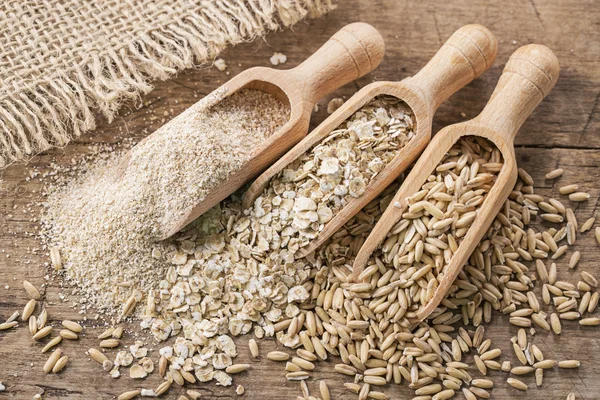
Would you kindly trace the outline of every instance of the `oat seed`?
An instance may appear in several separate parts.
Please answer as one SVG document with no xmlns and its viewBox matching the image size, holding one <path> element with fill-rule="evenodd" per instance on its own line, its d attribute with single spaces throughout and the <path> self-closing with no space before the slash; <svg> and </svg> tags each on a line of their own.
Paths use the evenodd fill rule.
<svg viewBox="0 0 600 400">
<path fill-rule="evenodd" d="M 592 217 L 587 220 L 582 225 L 580 229 L 580 232 L 583 233 L 591 229 L 595 221 L 595 217 Z"/>
<path fill-rule="evenodd" d="M 559 188 L 559 190 L 560 194 L 567 195 L 571 194 L 577 191 L 578 189 L 578 185 L 574 184 L 570 184 L 572 185 L 567 185 Z"/>
<path fill-rule="evenodd" d="M 232 374 L 236 374 L 247 370 L 250 368 L 250 364 L 234 364 L 226 368 L 226 372 Z"/>
<path fill-rule="evenodd" d="M 258 358 L 259 356 L 259 349 L 256 340 L 252 339 L 250 339 L 248 343 L 250 352 L 252 357 L 254 358 Z"/>
<path fill-rule="evenodd" d="M 28 301 L 28 302 L 25 306 L 23 311 L 21 315 L 21 320 L 24 321 L 28 321 L 29 317 L 32 315 L 36 307 L 37 303 L 36 299 L 32 299 Z"/>
<path fill-rule="evenodd" d="M 569 194 L 569 200 L 573 201 L 574 202 L 579 202 L 586 201 L 590 198 L 590 194 L 585 192 L 577 192 Z"/>
<path fill-rule="evenodd" d="M 513 387 L 520 390 L 525 391 L 528 389 L 527 385 L 523 382 L 517 379 L 513 378 L 508 378 L 507 381 L 508 384 Z"/>
<path fill-rule="evenodd" d="M 156 395 L 159 396 L 167 392 L 170 388 L 172 384 L 172 382 L 170 381 L 166 381 L 162 383 L 161 383 L 154 392 L 155 392 Z"/>
<path fill-rule="evenodd" d="M 559 361 L 558 363 L 558 367 L 561 368 L 566 369 L 570 369 L 579 368 L 580 364 L 581 363 L 577 360 L 565 360 L 563 361 Z"/>
<path fill-rule="evenodd" d="M 83 331 L 83 327 L 78 323 L 73 321 L 68 320 L 64 320 L 63 322 L 62 320 L 62 326 L 71 331 L 76 333 L 80 333 Z"/>
<path fill-rule="evenodd" d="M 51 340 L 45 345 L 41 351 L 41 353 L 45 353 L 55 346 L 62 342 L 62 338 L 61 336 L 57 336 Z"/>
<path fill-rule="evenodd" d="M 59 250 L 57 247 L 50 247 L 50 256 L 52 265 L 55 271 L 61 270 L 62 266 L 62 262 Z"/>
<path fill-rule="evenodd" d="M 589 317 L 591 318 L 586 318 L 579 320 L 579 324 L 583 326 L 596 326 L 600 325 L 600 318 L 594 317 Z"/>
<path fill-rule="evenodd" d="M 267 354 L 267 359 L 274 361 L 287 361 L 290 357 L 287 353 L 279 351 L 272 351 Z"/>
<path fill-rule="evenodd" d="M 16 321 L 12 321 L 10 322 L 1 323 L 0 326 L 0 331 L 7 330 L 12 328 L 16 326 L 19 323 Z"/>
<path fill-rule="evenodd" d="M 96 349 L 92 348 L 91 347 L 88 351 L 89 356 L 94 360 L 102 365 L 105 361 L 109 361 L 107 357 L 100 351 Z"/>
<path fill-rule="evenodd" d="M 117 339 L 104 339 L 106 340 L 102 340 L 99 345 L 103 348 L 112 348 L 116 347 L 120 345 L 120 341 Z"/>
<path fill-rule="evenodd" d="M 545 178 L 549 180 L 555 179 L 559 177 L 563 174 L 564 170 L 559 168 L 548 172 L 545 176 Z"/>
<path fill-rule="evenodd" d="M 72 331 L 67 329 L 64 329 L 59 332 L 59 335 L 65 339 L 73 340 L 77 340 L 79 338 L 77 334 Z"/>
<path fill-rule="evenodd" d="M 536 362 L 533 366 L 534 368 L 539 369 L 549 369 L 553 368 L 557 365 L 557 361 L 556 360 L 552 360 L 548 359 L 550 360 L 545 360 Z"/>
<path fill-rule="evenodd" d="M 118 396 L 118 400 L 130 400 L 136 397 L 141 394 L 141 391 L 139 390 L 131 390 L 133 391 L 129 391 L 125 392 Z"/>
<path fill-rule="evenodd" d="M 52 372 L 55 373 L 57 373 L 61 371 L 66 365 L 68 361 L 68 356 L 62 356 L 62 357 L 58 359 L 52 368 Z"/>
<path fill-rule="evenodd" d="M 112 327 L 111 327 L 107 329 L 96 338 L 101 339 L 106 339 L 112 336 L 113 333 L 115 329 Z"/>
<path fill-rule="evenodd" d="M 53 328 L 51 326 L 47 326 L 43 328 L 39 330 L 38 330 L 36 334 L 32 336 L 33 340 L 37 341 L 47 336 L 52 333 Z"/>
<path fill-rule="evenodd" d="M 41 296 L 38 290 L 33 284 L 26 280 L 23 281 L 23 286 L 26 292 L 30 299 L 36 300 L 40 300 Z"/>
<path fill-rule="evenodd" d="M 308 372 L 304 371 L 299 371 L 297 372 L 291 372 L 286 374 L 286 379 L 290 381 L 298 381 L 310 378 Z"/>
<path fill-rule="evenodd" d="M 581 255 L 579 251 L 575 251 L 572 255 L 569 262 L 569 269 L 572 269 L 576 267 L 580 259 Z"/>
<path fill-rule="evenodd" d="M 536 386 L 538 387 L 542 386 L 543 382 L 544 370 L 539 368 L 535 370 L 535 378 Z"/>
<path fill-rule="evenodd" d="M 322 400 L 330 400 L 330 392 L 327 383 L 323 380 L 322 379 L 319 383 L 319 390 L 321 397 Z"/>
</svg>

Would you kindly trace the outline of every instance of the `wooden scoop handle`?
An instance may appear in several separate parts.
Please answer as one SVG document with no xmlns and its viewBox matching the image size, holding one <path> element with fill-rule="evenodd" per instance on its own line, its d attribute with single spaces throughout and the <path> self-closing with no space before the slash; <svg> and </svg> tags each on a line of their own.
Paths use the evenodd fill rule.
<svg viewBox="0 0 600 400">
<path fill-rule="evenodd" d="M 314 104 L 326 94 L 370 72 L 379 65 L 383 57 L 385 49 L 383 37 L 374 27 L 366 23 L 358 23 L 348 24 L 332 36 L 327 42 L 300 65 L 287 72 L 304 84 L 305 97 Z"/>
<path fill-rule="evenodd" d="M 501 135 L 509 145 L 513 142 L 515 136 L 521 126 L 533 110 L 552 89 L 559 77 L 559 63 L 553 52 L 547 46 L 536 44 L 529 44 L 521 47 L 514 52 L 507 63 L 496 87 L 490 99 L 484 109 L 475 120 L 480 125 L 486 126 Z"/>
<path fill-rule="evenodd" d="M 423 69 L 413 77 L 408 78 L 403 81 L 406 85 L 418 88 L 423 91 L 431 107 L 430 115 L 446 100 L 454 93 L 479 76 L 493 64 L 497 54 L 497 41 L 492 32 L 482 25 L 472 24 L 466 25 L 455 31 Z"/>
</svg>

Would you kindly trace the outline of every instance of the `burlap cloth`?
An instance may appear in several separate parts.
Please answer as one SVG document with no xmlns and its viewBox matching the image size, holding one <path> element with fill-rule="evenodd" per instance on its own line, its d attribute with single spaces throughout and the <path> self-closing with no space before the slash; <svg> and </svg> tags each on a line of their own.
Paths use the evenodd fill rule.
<svg viewBox="0 0 600 400">
<path fill-rule="evenodd" d="M 151 90 L 150 80 L 166 78 L 180 70 L 209 62 L 228 45 L 250 40 L 283 26 L 290 26 L 305 17 L 316 17 L 334 8 L 331 0 L 56 0 L 2 0 L 0 4 L 0 168 L 16 161 L 21 161 L 53 146 L 64 146 L 74 137 L 95 127 L 94 111 L 99 110 L 110 119 L 124 100 Z"/>
</svg>

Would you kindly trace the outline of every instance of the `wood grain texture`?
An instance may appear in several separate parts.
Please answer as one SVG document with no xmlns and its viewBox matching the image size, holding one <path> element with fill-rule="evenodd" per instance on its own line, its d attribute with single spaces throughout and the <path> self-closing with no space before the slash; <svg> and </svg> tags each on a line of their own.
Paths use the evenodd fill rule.
<svg viewBox="0 0 600 400">
<path fill-rule="evenodd" d="M 270 66 L 268 59 L 274 51 L 283 51 L 288 57 L 286 68 L 300 64 L 310 53 L 348 22 L 364 21 L 372 24 L 383 34 L 387 49 L 385 58 L 377 70 L 320 101 L 320 111 L 313 114 L 312 128 L 325 119 L 327 100 L 337 96 L 350 97 L 358 89 L 375 80 L 398 81 L 417 72 L 456 29 L 468 23 L 479 23 L 486 26 L 497 36 L 499 43 L 497 60 L 490 70 L 441 105 L 433 120 L 433 133 L 444 126 L 475 117 L 483 109 L 510 54 L 524 43 L 543 43 L 554 51 L 561 64 L 561 76 L 555 88 L 524 124 L 516 138 L 516 157 L 518 165 L 528 170 L 535 180 L 536 191 L 543 195 L 559 197 L 558 187 L 574 181 L 592 194 L 592 200 L 576 205 L 575 212 L 580 223 L 596 212 L 600 190 L 600 138 L 598 134 L 600 98 L 600 12 L 595 1 L 508 0 L 503 2 L 457 0 L 453 2 L 378 0 L 374 1 L 344 0 L 338 9 L 323 19 L 295 26 L 293 30 L 270 35 L 266 39 L 234 47 L 223 55 L 229 66 L 230 76 L 213 68 L 187 71 L 172 79 L 156 85 L 156 90 L 144 97 L 141 109 L 131 102 L 113 123 L 100 123 L 96 131 L 75 141 L 65 148 L 51 151 L 35 158 L 28 168 L 18 164 L 5 171 L 0 189 L 0 319 L 6 318 L 15 310 L 21 310 L 27 301 L 20 281 L 27 279 L 39 287 L 45 281 L 43 264 L 50 259 L 41 251 L 32 256 L 29 251 L 40 247 L 35 237 L 37 208 L 28 209 L 26 204 L 43 199 L 38 179 L 27 179 L 33 166 L 44 173 L 52 162 L 67 165 L 97 143 L 115 143 L 122 138 L 141 139 L 237 73 L 252 66 Z M 122 392 L 141 385 L 124 376 L 114 381 L 95 363 L 83 356 L 83 352 L 99 342 L 94 337 L 103 330 L 90 321 L 82 321 L 87 328 L 85 338 L 61 345 L 70 362 L 59 375 L 47 375 L 40 372 L 46 356 L 39 353 L 41 346 L 32 342 L 23 323 L 18 330 L 0 333 L 0 379 L 9 389 L 0 394 L 0 399 L 27 399 L 44 390 L 44 399 L 110 399 Z M 523 378 L 531 386 L 527 393 L 516 391 L 503 382 L 507 376 L 503 373 L 491 373 L 496 385 L 492 392 L 495 399 L 563 400 L 569 391 L 575 392 L 578 399 L 596 400 L 600 391 L 600 364 L 598 328 L 582 328 L 574 323 L 564 323 L 562 336 L 539 333 L 532 339 L 548 357 L 581 359 L 582 367 L 577 370 L 547 372 L 541 389 L 534 388 L 532 376 Z M 290 399 L 300 394 L 298 383 L 286 383 L 281 365 L 268 361 L 250 362 L 245 338 L 239 338 L 239 362 L 249 361 L 254 369 L 235 378 L 235 383 L 244 385 L 246 392 L 242 399 Z M 64 318 L 78 320 L 82 318 L 72 306 L 78 298 L 54 282 L 40 290 L 52 324 L 56 329 Z M 578 278 L 580 270 L 587 270 L 600 277 L 599 248 L 592 233 L 581 235 L 576 244 L 583 257 L 574 272 L 567 272 L 568 252 L 558 263 L 560 276 Z M 509 337 L 517 333 L 506 317 L 495 314 L 486 332 L 505 355 L 511 354 Z M 343 379 L 333 371 L 333 363 L 320 363 L 315 376 L 329 382 L 333 398 L 352 399 L 357 397 L 341 390 Z M 210 385 L 195 385 L 208 399 L 237 398 L 233 389 Z M 384 390 L 395 398 L 410 398 L 413 392 L 405 386 L 393 386 Z M 557 167 L 565 168 L 565 174 L 556 181 L 545 181 L 544 174 Z M 273 341 L 259 341 L 262 354 L 277 347 Z M 144 387 L 156 387 L 159 381 L 156 375 L 144 382 Z M 176 389 L 163 398 L 174 399 L 182 392 Z M 308 386 L 317 394 L 318 380 L 311 380 Z M 123 339 L 129 343 L 133 337 L 127 332 Z M 60 292 L 69 300 L 60 300 Z"/>
</svg>

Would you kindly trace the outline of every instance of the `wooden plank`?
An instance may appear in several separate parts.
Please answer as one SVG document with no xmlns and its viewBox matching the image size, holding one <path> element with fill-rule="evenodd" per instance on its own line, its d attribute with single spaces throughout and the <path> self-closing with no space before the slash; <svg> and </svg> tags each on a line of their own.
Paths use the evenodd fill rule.
<svg viewBox="0 0 600 400">
<path fill-rule="evenodd" d="M 500 42 L 498 59 L 492 69 L 442 105 L 434 120 L 434 132 L 446 125 L 473 117 L 483 108 L 510 54 L 520 45 L 533 42 L 546 44 L 557 54 L 562 66 L 561 77 L 554 90 L 528 120 L 517 137 L 517 156 L 519 164 L 531 173 L 541 194 L 557 196 L 560 184 L 575 182 L 592 194 L 592 201 L 579 204 L 574 208 L 580 223 L 595 213 L 598 206 L 600 167 L 600 138 L 597 132 L 599 122 L 600 76 L 597 65 L 600 60 L 600 11 L 593 0 L 559 2 L 543 0 L 493 2 L 460 0 L 453 2 L 379 0 L 375 1 L 345 0 L 336 11 L 325 18 L 296 26 L 293 31 L 285 31 L 226 51 L 223 56 L 229 66 L 230 76 L 213 68 L 187 71 L 172 79 L 157 84 L 154 91 L 142 99 L 144 106 L 138 109 L 131 102 L 112 123 L 101 121 L 96 131 L 78 139 L 64 149 L 51 151 L 34 158 L 28 167 L 16 165 L 3 172 L 0 194 L 0 319 L 6 318 L 15 310 L 21 310 L 27 300 L 20 282 L 26 278 L 38 286 L 47 281 L 43 264 L 48 261 L 47 255 L 33 249 L 39 248 L 36 223 L 39 207 L 28 208 L 28 204 L 44 200 L 38 179 L 25 180 L 32 169 L 45 173 L 52 162 L 67 164 L 89 151 L 88 146 L 98 143 L 113 143 L 123 138 L 141 139 L 164 123 L 163 118 L 150 119 L 150 115 L 164 116 L 166 122 L 236 73 L 255 65 L 270 66 L 268 59 L 274 51 L 282 51 L 289 57 L 285 68 L 297 65 L 344 24 L 359 20 L 373 23 L 386 38 L 387 52 L 384 61 L 375 72 L 341 89 L 320 102 L 320 110 L 314 114 L 313 127 L 327 116 L 325 109 L 329 99 L 338 96 L 350 97 L 358 88 L 374 80 L 398 80 L 417 72 L 452 32 L 463 24 L 476 22 L 488 26 L 497 36 Z M 39 353 L 40 345 L 32 342 L 23 323 L 18 330 L 0 333 L 0 380 L 9 388 L 0 398 L 27 399 L 44 390 L 44 399 L 109 399 L 133 387 L 155 388 L 160 381 L 156 374 L 142 383 L 132 382 L 126 375 L 114 381 L 82 353 L 99 342 L 95 337 L 102 329 L 89 313 L 85 338 L 60 345 L 71 360 L 62 374 L 46 375 L 40 371 L 46 356 Z M 548 357 L 581 359 L 580 370 L 547 372 L 543 388 L 535 389 L 532 376 L 523 379 L 531 385 L 528 394 L 521 393 L 505 384 L 506 373 L 492 373 L 496 386 L 493 390 L 493 398 L 563 399 L 570 390 L 583 399 L 595 399 L 600 389 L 600 356 L 591 350 L 600 347 L 600 338 L 594 328 L 581 328 L 575 323 L 565 323 L 562 336 L 539 333 L 532 339 Z M 247 388 L 243 399 L 288 399 L 300 394 L 298 384 L 285 382 L 282 366 L 269 361 L 255 362 L 249 361 L 245 337 L 238 340 L 240 362 L 252 362 L 253 370 L 236 377 L 234 382 Z M 79 298 L 70 289 L 52 281 L 50 286 L 42 290 L 52 325 L 57 329 L 62 318 L 82 319 L 73 305 Z M 568 272 L 566 266 L 568 254 L 558 262 L 561 277 L 577 277 L 583 269 L 600 276 L 600 256 L 591 232 L 578 239 L 577 247 L 583 258 L 574 272 Z M 494 343 L 514 362 L 507 339 L 516 333 L 505 317 L 496 315 L 487 330 Z M 357 397 L 341 390 L 343 379 L 333 371 L 333 362 L 319 364 L 316 376 L 327 381 L 332 389 L 332 397 L 349 399 Z M 208 398 L 236 398 L 233 389 L 207 385 L 195 385 Z M 412 392 L 405 385 L 384 390 L 395 398 L 411 397 Z M 567 171 L 558 181 L 547 182 L 543 175 L 559 165 Z M 261 341 L 261 354 L 277 347 L 274 341 Z M 318 380 L 310 381 L 311 393 L 317 394 Z M 155 360 L 159 345 L 149 343 Z M 182 390 L 170 391 L 168 398 L 176 398 Z M 131 343 L 133 336 L 126 332 L 124 342 Z"/>
</svg>

